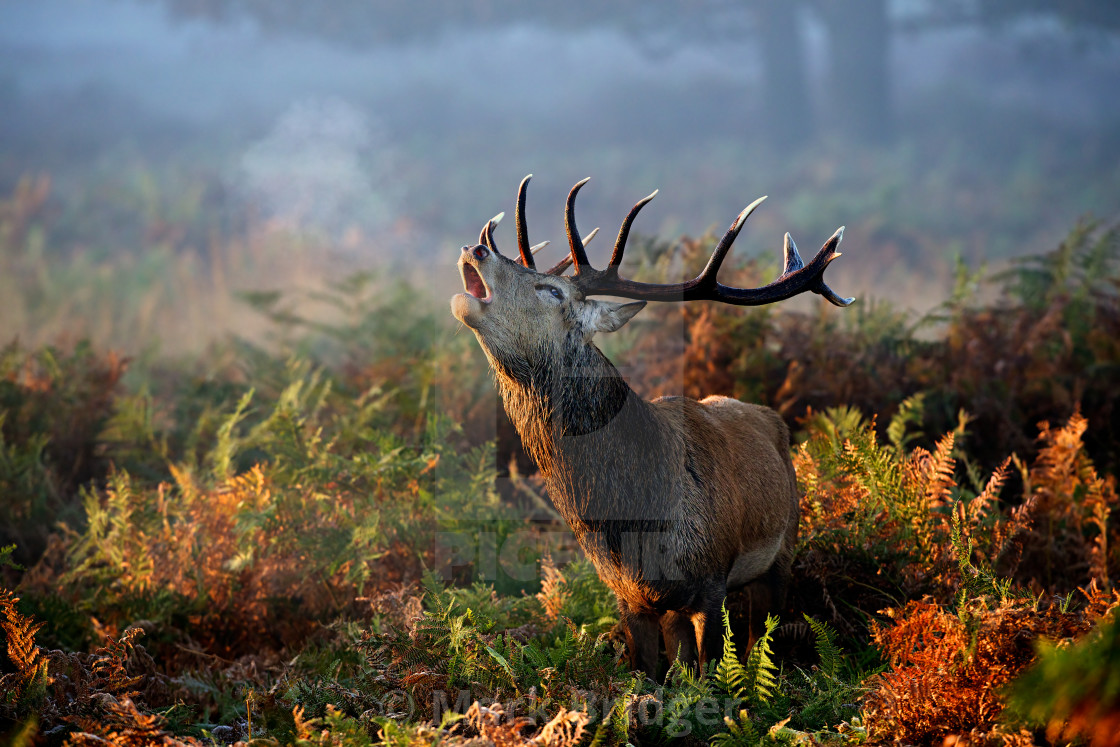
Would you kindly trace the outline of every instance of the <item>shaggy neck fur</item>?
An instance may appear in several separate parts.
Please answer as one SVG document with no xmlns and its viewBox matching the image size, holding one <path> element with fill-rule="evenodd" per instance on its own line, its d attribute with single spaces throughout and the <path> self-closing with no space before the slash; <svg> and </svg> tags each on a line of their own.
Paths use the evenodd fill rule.
<svg viewBox="0 0 1120 747">
<path fill-rule="evenodd" d="M 614 535 L 633 530 L 648 516 L 667 516 L 657 497 L 665 493 L 660 487 L 669 479 L 665 440 L 652 408 L 629 388 L 617 370 L 593 344 L 569 344 L 561 350 L 539 350 L 526 358 L 492 349 L 484 343 L 507 411 L 528 452 L 540 468 L 556 507 L 579 538 L 589 531 L 611 536 L 608 545 L 615 545 Z M 619 474 L 629 475 L 631 479 L 617 480 Z"/>
</svg>

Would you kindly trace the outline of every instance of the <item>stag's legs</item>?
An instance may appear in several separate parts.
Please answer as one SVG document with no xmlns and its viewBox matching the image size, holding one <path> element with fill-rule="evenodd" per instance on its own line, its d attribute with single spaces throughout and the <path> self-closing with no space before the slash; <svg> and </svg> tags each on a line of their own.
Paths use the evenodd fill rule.
<svg viewBox="0 0 1120 747">
<path fill-rule="evenodd" d="M 656 616 L 636 613 L 620 602 L 620 614 L 629 654 L 631 669 L 644 671 L 650 678 L 656 678 L 657 674 L 659 632 Z"/>
<path fill-rule="evenodd" d="M 749 633 L 746 651 L 750 650 L 758 638 L 764 633 L 766 617 L 770 614 L 779 615 L 785 603 L 789 580 L 791 575 L 790 562 L 783 562 L 784 558 L 780 558 L 765 574 L 743 588 L 749 602 L 748 611 Z"/>
<path fill-rule="evenodd" d="M 695 631 L 690 616 L 679 612 L 670 611 L 665 613 L 661 619 L 661 628 L 665 642 L 667 655 L 670 665 L 679 657 L 683 666 L 694 666 L 698 660 Z"/>
<path fill-rule="evenodd" d="M 699 656 L 699 664 L 702 669 L 709 661 L 717 660 L 722 656 L 723 646 L 723 607 L 726 596 L 726 587 L 721 584 L 705 590 L 700 602 L 699 609 L 692 616 Z"/>
<path fill-rule="evenodd" d="M 722 656 L 723 642 L 723 634 L 722 613 L 720 608 L 693 613 L 692 620 L 699 651 L 698 663 L 702 670 L 709 661 L 716 660 Z"/>
<path fill-rule="evenodd" d="M 773 611 L 773 588 L 768 574 L 744 586 L 744 590 L 748 603 L 747 619 L 748 623 L 748 639 L 745 651 L 749 652 L 758 638 L 764 633 L 766 616 Z"/>
</svg>

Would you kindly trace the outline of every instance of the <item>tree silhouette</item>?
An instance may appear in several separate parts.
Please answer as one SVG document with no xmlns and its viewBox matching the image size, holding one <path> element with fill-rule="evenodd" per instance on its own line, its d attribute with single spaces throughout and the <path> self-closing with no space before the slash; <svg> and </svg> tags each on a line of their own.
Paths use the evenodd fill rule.
<svg viewBox="0 0 1120 747">
<path fill-rule="evenodd" d="M 250 19 L 266 33 L 303 36 L 361 48 L 396 43 L 437 43 L 443 34 L 467 34 L 514 25 L 535 25 L 565 32 L 607 27 L 618 31 L 648 53 L 659 54 L 680 45 L 741 39 L 746 50 L 753 46 L 762 67 L 761 99 L 770 143 L 782 149 L 796 148 L 812 139 L 821 121 L 830 133 L 850 141 L 874 145 L 891 141 L 896 131 L 891 89 L 890 52 L 892 39 L 899 30 L 918 32 L 940 27 L 970 25 L 1004 30 L 1027 18 L 1060 20 L 1064 34 L 1113 35 L 1120 31 L 1120 4 L 1113 0 L 918 0 L 903 7 L 886 0 L 616 0 L 609 3 L 575 0 L 562 3 L 528 3 L 517 0 L 338 0 L 327 3 L 308 3 L 301 0 L 147 0 L 162 3 L 175 18 L 204 19 L 219 23 Z M 806 64 L 804 22 L 807 14 L 822 22 L 827 34 L 825 95 L 814 118 Z"/>
</svg>

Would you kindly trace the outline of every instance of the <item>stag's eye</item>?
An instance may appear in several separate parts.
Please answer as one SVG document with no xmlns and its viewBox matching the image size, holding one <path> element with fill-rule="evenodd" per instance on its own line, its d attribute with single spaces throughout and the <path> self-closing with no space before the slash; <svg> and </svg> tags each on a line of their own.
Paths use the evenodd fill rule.
<svg viewBox="0 0 1120 747">
<path fill-rule="evenodd" d="M 545 291 L 551 294 L 552 297 L 558 301 L 562 301 L 564 297 L 562 292 L 554 286 L 546 284 L 539 284 L 535 287 L 537 291 Z"/>
</svg>

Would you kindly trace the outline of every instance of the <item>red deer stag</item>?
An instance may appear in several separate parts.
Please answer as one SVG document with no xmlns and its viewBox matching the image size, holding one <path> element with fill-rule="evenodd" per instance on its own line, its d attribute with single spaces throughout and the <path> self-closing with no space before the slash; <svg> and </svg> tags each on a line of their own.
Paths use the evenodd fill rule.
<svg viewBox="0 0 1120 747">
<path fill-rule="evenodd" d="M 659 625 L 671 660 L 679 654 L 684 664 L 704 663 L 722 655 L 721 609 L 728 591 L 745 587 L 750 590 L 752 640 L 765 613 L 783 605 L 799 523 L 799 501 L 787 427 L 772 409 L 720 396 L 704 398 L 664 397 L 648 402 L 637 396 L 592 341 L 594 333 L 617 331 L 650 301 L 710 300 L 737 305 L 765 305 L 811 290 L 841 307 L 853 301 L 836 295 L 822 280 L 825 268 L 836 256 L 843 229 L 837 231 L 806 266 L 786 233 L 784 269 L 777 281 L 751 290 L 719 284 L 717 273 L 739 231 L 763 197 L 743 210 L 715 249 L 704 270 L 693 280 L 676 284 L 648 284 L 618 277 L 631 222 L 657 192 L 637 203 L 623 222 L 606 269 L 591 268 L 574 219 L 574 201 L 586 179 L 575 185 L 567 198 L 565 219 L 571 255 L 544 273 L 536 270 L 523 209 L 529 175 L 520 184 L 515 217 L 520 263 L 499 254 L 492 235 L 499 216 L 485 224 L 477 246 L 463 246 L 458 264 L 466 292 L 451 299 L 452 314 L 474 332 L 491 365 L 506 408 L 528 452 L 542 472 L 552 500 L 606 584 L 616 594 L 633 667 L 656 677 Z M 641 300 L 619 303 L 590 298 L 600 294 Z M 573 276 L 561 275 L 571 265 Z"/>
</svg>

